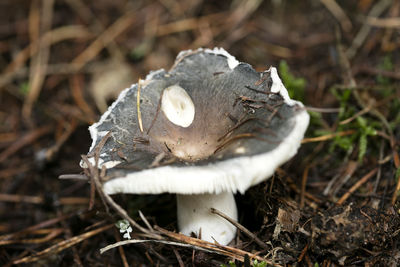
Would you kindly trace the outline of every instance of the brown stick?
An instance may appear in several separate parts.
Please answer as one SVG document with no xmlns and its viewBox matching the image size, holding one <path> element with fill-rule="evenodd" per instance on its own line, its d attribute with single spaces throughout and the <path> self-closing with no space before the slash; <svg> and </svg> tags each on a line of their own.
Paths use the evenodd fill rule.
<svg viewBox="0 0 400 267">
<path fill-rule="evenodd" d="M 40 223 L 26 228 L 17 232 L 0 236 L 0 241 L 8 240 L 13 238 L 17 238 L 35 230 L 52 225 L 61 221 L 62 220 L 81 214 L 80 212 L 73 212 L 75 213 L 66 214 Z"/>
<path fill-rule="evenodd" d="M 269 246 L 261 240 L 254 234 L 246 228 L 231 218 L 230 217 L 214 208 L 211 208 L 211 213 L 217 214 L 223 218 L 228 221 L 245 234 L 252 239 L 261 247 L 265 249 L 270 249 L 270 246 Z"/>
<path fill-rule="evenodd" d="M 302 144 L 307 143 L 313 142 L 317 142 L 326 141 L 334 138 L 335 137 L 340 136 L 345 136 L 353 134 L 357 131 L 353 130 L 348 130 L 346 131 L 345 131 L 329 134 L 321 136 L 309 138 L 305 138 L 302 140 Z"/>
<path fill-rule="evenodd" d="M 7 158 L 14 154 L 19 150 L 25 146 L 30 144 L 42 136 L 52 131 L 52 127 L 49 125 L 47 125 L 34 130 L 32 132 L 28 133 L 19 139 L 17 140 L 4 151 L 0 154 L 0 162 L 4 161 Z"/>
<path fill-rule="evenodd" d="M 51 240 L 65 231 L 61 228 L 51 228 L 49 229 L 41 229 L 32 233 L 37 234 L 46 234 L 44 237 L 27 239 L 19 239 L 1 240 L 0 242 L 0 246 L 19 243 L 22 244 L 39 244 L 50 241 Z"/>
<path fill-rule="evenodd" d="M 20 202 L 32 204 L 42 204 L 46 201 L 45 200 L 42 196 L 29 196 L 25 195 L 9 194 L 1 194 L 0 192 L 0 202 L 11 202 L 18 203 Z M 87 204 L 89 201 L 89 199 L 85 197 L 63 197 L 59 199 L 59 203 L 62 205 L 78 205 Z"/>
<path fill-rule="evenodd" d="M 379 168 L 376 168 L 374 169 L 368 173 L 363 177 L 348 190 L 337 202 L 336 204 L 338 205 L 342 205 L 353 192 L 355 191 L 362 185 L 366 182 L 373 176 L 377 173 L 378 169 Z"/>
<path fill-rule="evenodd" d="M 27 96 L 25 99 L 22 111 L 23 116 L 25 119 L 29 119 L 34 104 L 38 98 L 42 88 L 44 81 L 48 62 L 50 55 L 50 51 L 49 46 L 40 39 L 39 42 L 39 50 L 37 54 L 33 56 L 30 66 L 29 91 Z M 39 39 L 39 35 L 41 31 L 46 32 L 50 31 L 53 17 L 53 12 L 54 0 L 50 0 L 46 1 L 42 1 L 43 5 L 41 13 L 37 19 L 36 24 L 37 29 L 34 29 L 35 33 L 35 40 Z"/>
<path fill-rule="evenodd" d="M 308 164 L 304 170 L 302 178 L 301 190 L 300 197 L 300 209 L 302 209 L 304 207 L 305 201 L 306 183 L 307 183 L 309 168 L 310 167 Z"/>
<path fill-rule="evenodd" d="M 114 226 L 114 224 L 110 224 L 96 229 L 77 236 L 71 238 L 60 242 L 50 247 L 36 253 L 36 254 L 25 257 L 21 259 L 18 259 L 13 262 L 13 264 L 18 264 L 35 262 L 46 256 L 51 255 L 49 254 L 54 255 L 83 241 L 91 237 L 107 230 Z"/>
</svg>

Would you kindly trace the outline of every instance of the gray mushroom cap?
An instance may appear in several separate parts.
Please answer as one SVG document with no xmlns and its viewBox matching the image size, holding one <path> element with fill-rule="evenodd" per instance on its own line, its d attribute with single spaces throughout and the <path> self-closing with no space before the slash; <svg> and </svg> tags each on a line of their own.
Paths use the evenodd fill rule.
<svg viewBox="0 0 400 267">
<path fill-rule="evenodd" d="M 99 121 L 89 128 L 93 142 L 89 152 L 92 152 L 106 134 L 111 131 L 110 137 L 100 151 L 99 166 L 107 167 L 107 177 L 103 184 L 104 191 L 109 194 L 120 193 L 165 193 L 194 194 L 232 192 L 243 192 L 248 188 L 270 177 L 276 168 L 294 156 L 300 144 L 310 118 L 301 103 L 290 99 L 286 90 L 278 76 L 275 67 L 261 73 L 255 71 L 249 64 L 239 62 L 222 49 L 200 49 L 196 51 L 186 51 L 179 54 L 174 65 L 169 71 L 161 70 L 150 73 L 145 80 L 124 90 Z M 168 118 L 168 111 L 164 110 L 165 93 L 170 87 L 183 89 L 184 98 L 190 102 L 181 104 L 188 106 L 192 101 L 193 109 L 181 125 Z"/>
</svg>

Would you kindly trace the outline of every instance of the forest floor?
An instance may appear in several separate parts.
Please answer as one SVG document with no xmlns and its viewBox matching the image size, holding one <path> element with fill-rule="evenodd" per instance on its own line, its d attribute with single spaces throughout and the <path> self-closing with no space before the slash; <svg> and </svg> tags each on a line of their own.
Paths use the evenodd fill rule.
<svg viewBox="0 0 400 267">
<path fill-rule="evenodd" d="M 192 0 L 188 1 L 68 0 L 0 1 L 0 266 L 28 264 L 38 266 L 222 266 L 340 266 L 400 266 L 400 157 L 400 1 L 381 0 L 341 1 L 330 0 L 288 1 L 214 1 Z M 222 47 L 239 60 L 251 64 L 258 72 L 275 65 L 292 97 L 303 102 L 311 116 L 311 122 L 298 154 L 289 162 L 277 169 L 273 177 L 236 197 L 239 210 L 239 224 L 248 231 L 239 231 L 236 239 L 228 246 L 221 246 L 177 234 L 175 197 L 171 195 L 125 195 L 112 197 L 120 206 L 104 205 L 93 183 L 78 179 L 58 179 L 69 177 L 83 177 L 79 163 L 82 154 L 87 153 L 91 143 L 88 126 L 96 122 L 120 91 L 144 77 L 152 70 L 169 69 L 180 51 L 200 47 Z M 126 217 L 121 207 L 142 227 L 133 227 L 132 236 L 137 242 L 116 247 L 102 253 L 100 249 L 123 240 L 122 236 L 115 224 Z"/>
</svg>

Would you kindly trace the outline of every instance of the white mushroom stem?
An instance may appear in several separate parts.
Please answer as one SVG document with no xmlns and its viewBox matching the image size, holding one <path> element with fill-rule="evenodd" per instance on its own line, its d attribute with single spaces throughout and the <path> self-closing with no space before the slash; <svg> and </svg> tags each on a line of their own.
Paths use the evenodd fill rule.
<svg viewBox="0 0 400 267">
<path fill-rule="evenodd" d="M 218 194 L 207 194 L 187 195 L 177 194 L 177 210 L 178 224 L 180 232 L 189 236 L 192 232 L 198 237 L 201 231 L 201 239 L 211 242 L 214 242 L 214 240 L 223 245 L 227 245 L 236 236 L 236 227 L 218 215 L 211 213 L 210 209 L 214 208 L 220 211 L 236 221 L 237 221 L 237 210 L 235 200 L 233 195 L 230 191 Z"/>
</svg>

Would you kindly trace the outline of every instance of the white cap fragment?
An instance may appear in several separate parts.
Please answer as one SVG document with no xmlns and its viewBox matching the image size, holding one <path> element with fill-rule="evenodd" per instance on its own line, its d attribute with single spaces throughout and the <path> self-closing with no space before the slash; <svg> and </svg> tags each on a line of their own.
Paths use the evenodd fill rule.
<svg viewBox="0 0 400 267">
<path fill-rule="evenodd" d="M 271 89 L 270 89 L 272 93 L 279 93 L 285 101 L 287 104 L 292 106 L 296 104 L 302 105 L 300 102 L 290 99 L 289 95 L 287 90 L 283 84 L 277 72 L 277 69 L 274 67 L 270 67 L 269 71 L 271 76 L 272 82 Z"/>
<path fill-rule="evenodd" d="M 184 89 L 178 85 L 173 85 L 163 90 L 162 101 L 161 108 L 168 120 L 177 125 L 185 128 L 191 125 L 193 121 L 195 114 L 195 108 L 192 100 Z"/>
</svg>

